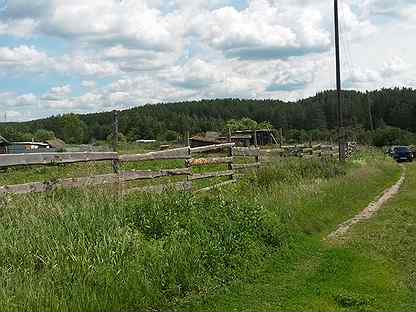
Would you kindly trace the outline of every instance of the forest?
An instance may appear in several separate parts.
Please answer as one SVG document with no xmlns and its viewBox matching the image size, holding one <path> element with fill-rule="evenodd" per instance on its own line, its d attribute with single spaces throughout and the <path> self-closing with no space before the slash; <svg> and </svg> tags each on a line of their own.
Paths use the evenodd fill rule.
<svg viewBox="0 0 416 312">
<path fill-rule="evenodd" d="M 276 129 L 282 128 L 285 138 L 289 141 L 298 142 L 308 140 L 332 140 L 336 138 L 337 118 L 337 100 L 335 91 L 323 91 L 312 97 L 294 102 L 284 102 L 279 100 L 229 99 L 219 99 L 145 105 L 119 112 L 119 125 L 122 138 L 128 141 L 134 141 L 138 139 L 157 139 L 163 141 L 173 141 L 179 138 L 188 130 L 193 134 L 209 131 L 224 131 L 228 125 L 234 121 L 248 118 L 259 124 L 270 125 Z M 368 92 L 342 91 L 344 123 L 349 137 L 358 141 L 378 145 L 384 145 L 386 141 L 376 143 L 381 137 L 390 137 L 390 144 L 407 144 L 414 143 L 416 130 L 416 90 L 405 88 L 394 88 Z M 0 123 L 0 134 L 10 140 L 28 141 L 32 139 L 43 140 L 53 137 L 63 139 L 66 143 L 79 144 L 106 140 L 111 136 L 113 112 L 106 112 L 81 115 L 65 114 L 23 123 Z"/>
</svg>

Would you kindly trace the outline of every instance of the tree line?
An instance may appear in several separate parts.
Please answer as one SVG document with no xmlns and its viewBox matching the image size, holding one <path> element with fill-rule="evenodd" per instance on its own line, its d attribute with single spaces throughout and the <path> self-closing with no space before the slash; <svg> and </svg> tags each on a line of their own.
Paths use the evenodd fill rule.
<svg viewBox="0 0 416 312">
<path fill-rule="evenodd" d="M 208 131 L 222 131 L 235 122 L 251 122 L 247 119 L 277 129 L 281 129 L 288 140 L 299 141 L 307 139 L 336 139 L 337 117 L 337 100 L 335 91 L 323 91 L 312 97 L 294 102 L 284 102 L 279 100 L 229 99 L 218 99 L 146 105 L 119 112 L 119 128 L 125 140 L 149 139 L 172 140 L 189 130 L 192 134 Z M 343 113 L 348 136 L 366 143 L 375 143 L 378 132 L 380 137 L 385 132 L 407 141 L 413 141 L 416 130 L 416 90 L 408 88 L 395 88 L 393 89 L 383 89 L 371 92 L 343 91 L 342 96 L 344 107 Z M 0 134 L 12 140 L 35 138 L 44 138 L 47 132 L 69 143 L 89 143 L 108 139 L 112 131 L 112 112 L 106 112 L 83 115 L 68 114 L 22 123 L 0 123 Z"/>
</svg>

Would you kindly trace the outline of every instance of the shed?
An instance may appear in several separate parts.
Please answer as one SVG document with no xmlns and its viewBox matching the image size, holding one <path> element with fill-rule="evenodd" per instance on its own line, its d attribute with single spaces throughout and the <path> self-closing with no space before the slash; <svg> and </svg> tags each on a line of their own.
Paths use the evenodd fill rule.
<svg viewBox="0 0 416 312">
<path fill-rule="evenodd" d="M 200 136 L 192 136 L 194 137 L 190 138 L 190 146 L 193 147 L 209 146 L 210 145 L 220 144 L 224 142 L 219 139 L 217 139 Z"/>
<path fill-rule="evenodd" d="M 254 145 L 255 143 L 254 136 L 254 132 L 256 133 L 257 143 L 257 145 L 262 146 L 273 144 L 277 144 L 277 142 L 275 138 L 273 132 L 275 131 L 272 129 L 261 129 L 256 131 L 252 130 L 247 130 L 235 131 L 232 136 L 240 137 L 243 141 L 247 140 L 246 136 L 250 136 L 250 145 Z M 240 145 L 245 145 L 245 142 L 240 142 L 236 138 L 236 143 Z"/>
<path fill-rule="evenodd" d="M 50 148 L 52 148 L 58 151 L 62 151 L 65 147 L 66 144 L 65 143 L 63 140 L 56 138 L 55 139 L 47 140 L 46 143 L 49 144 Z"/>
</svg>

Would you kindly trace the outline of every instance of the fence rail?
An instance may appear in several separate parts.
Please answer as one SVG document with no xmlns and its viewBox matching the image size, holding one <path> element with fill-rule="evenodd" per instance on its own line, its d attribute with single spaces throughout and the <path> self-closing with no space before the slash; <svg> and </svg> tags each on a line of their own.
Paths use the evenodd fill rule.
<svg viewBox="0 0 416 312">
<path fill-rule="evenodd" d="M 28 165 L 37 165 L 60 164 L 65 164 L 85 162 L 96 161 L 103 161 L 114 160 L 118 158 L 118 154 L 111 152 L 77 152 L 75 153 L 44 153 L 22 154 L 0 154 L 0 168 L 17 166 Z"/>
<path fill-rule="evenodd" d="M 274 155 L 283 156 L 290 156 L 293 150 L 301 151 L 303 157 L 308 158 L 319 156 L 333 156 L 336 148 L 332 146 L 317 145 L 313 146 L 285 146 L 275 149 L 263 149 L 248 147 L 236 147 L 234 143 L 227 143 L 193 148 L 187 147 L 173 149 L 169 150 L 130 155 L 121 155 L 111 152 L 46 153 L 6 155 L 0 155 L 0 168 L 23 166 L 64 164 L 109 161 L 124 163 L 129 162 L 138 162 L 164 160 L 183 160 L 185 168 L 179 168 L 156 170 L 139 170 L 120 172 L 118 167 L 114 173 L 84 177 L 60 179 L 51 181 L 27 183 L 23 184 L 0 186 L 0 194 L 22 194 L 48 192 L 58 189 L 68 189 L 106 185 L 115 185 L 125 193 L 138 192 L 163 192 L 169 189 L 201 192 L 233 183 L 244 171 L 257 169 L 266 163 L 269 158 Z M 167 177 L 183 177 L 187 180 L 178 182 L 129 188 L 128 182 L 144 180 L 154 180 Z M 207 180 L 216 178 L 228 178 L 228 180 L 202 189 L 195 189 L 193 183 L 202 180 Z M 228 170 L 222 169 L 218 171 L 206 172 L 194 172 L 194 168 L 206 167 L 212 165 L 227 165 Z M 219 157 L 218 152 L 226 153 L 225 157 Z M 245 159 L 244 164 L 236 161 L 241 158 Z M 203 153 L 202 158 L 195 158 Z M 215 155 L 211 156 L 213 151 Z"/>
</svg>

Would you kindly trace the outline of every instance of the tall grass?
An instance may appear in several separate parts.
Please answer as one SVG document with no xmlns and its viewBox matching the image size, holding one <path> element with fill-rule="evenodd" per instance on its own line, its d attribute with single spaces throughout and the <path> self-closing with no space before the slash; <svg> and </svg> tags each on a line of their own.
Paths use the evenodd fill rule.
<svg viewBox="0 0 416 312">
<path fill-rule="evenodd" d="M 131 195 L 122 199 L 110 189 L 60 191 L 48 194 L 2 198 L 0 210 L 0 311 L 103 311 L 140 310 L 170 306 L 180 299 L 193 294 L 202 294 L 234 280 L 251 278 L 253 268 L 274 252 L 284 248 L 296 228 L 307 223 L 304 218 L 307 214 L 303 211 L 300 218 L 294 209 L 303 201 L 320 190 L 312 185 L 319 179 L 341 179 L 351 169 L 334 162 L 327 162 L 295 160 L 266 169 L 252 176 L 233 188 L 201 196 L 185 193 L 170 192 L 160 195 Z"/>
</svg>

